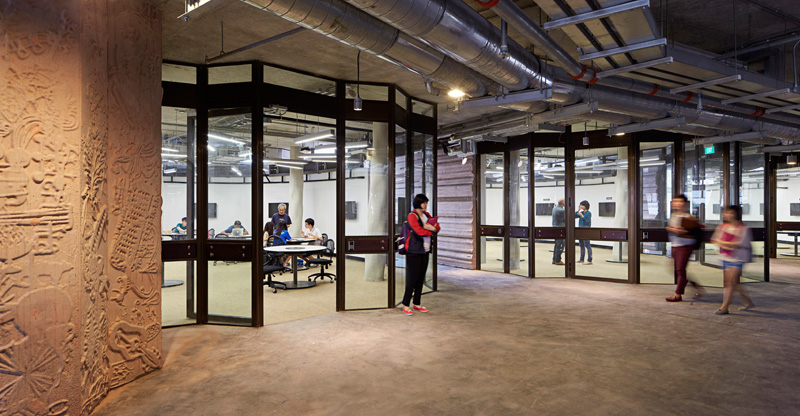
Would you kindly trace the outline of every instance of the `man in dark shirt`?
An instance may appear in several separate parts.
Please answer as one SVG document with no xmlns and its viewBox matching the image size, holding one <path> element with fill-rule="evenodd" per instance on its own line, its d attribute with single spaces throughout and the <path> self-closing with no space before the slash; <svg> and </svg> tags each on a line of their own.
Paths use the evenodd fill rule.
<svg viewBox="0 0 800 416">
<path fill-rule="evenodd" d="M 553 210 L 552 215 L 552 227 L 565 227 L 565 200 L 559 197 L 557 205 Z M 561 258 L 564 248 L 564 239 L 556 239 L 555 241 L 553 259 L 553 264 L 560 265 L 564 265 Z"/>
<path fill-rule="evenodd" d="M 280 204 L 278 208 L 278 213 L 273 214 L 271 222 L 275 225 L 273 226 L 277 226 L 282 219 L 285 222 L 288 230 L 292 222 L 290 216 L 286 212 L 286 204 Z"/>
</svg>

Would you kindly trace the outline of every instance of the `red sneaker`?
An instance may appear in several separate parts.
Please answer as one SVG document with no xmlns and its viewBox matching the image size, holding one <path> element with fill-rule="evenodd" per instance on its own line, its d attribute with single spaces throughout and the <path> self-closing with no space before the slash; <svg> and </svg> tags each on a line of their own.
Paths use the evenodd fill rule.
<svg viewBox="0 0 800 416">
<path fill-rule="evenodd" d="M 413 315 L 413 311 L 411 309 L 403 308 L 402 309 L 403 313 L 408 316 L 412 316 Z"/>
<path fill-rule="evenodd" d="M 424 313 L 428 312 L 428 309 L 422 306 L 414 305 L 413 308 L 416 312 L 417 311 Z"/>
</svg>

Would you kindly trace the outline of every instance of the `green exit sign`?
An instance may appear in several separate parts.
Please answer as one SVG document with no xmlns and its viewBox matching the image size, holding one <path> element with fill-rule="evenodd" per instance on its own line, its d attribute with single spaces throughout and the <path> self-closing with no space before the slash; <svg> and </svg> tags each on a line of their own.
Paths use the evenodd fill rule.
<svg viewBox="0 0 800 416">
<path fill-rule="evenodd" d="M 715 148 L 712 144 L 712 146 L 708 146 L 704 148 L 704 154 L 708 155 L 710 154 L 714 154 L 715 152 Z"/>
</svg>

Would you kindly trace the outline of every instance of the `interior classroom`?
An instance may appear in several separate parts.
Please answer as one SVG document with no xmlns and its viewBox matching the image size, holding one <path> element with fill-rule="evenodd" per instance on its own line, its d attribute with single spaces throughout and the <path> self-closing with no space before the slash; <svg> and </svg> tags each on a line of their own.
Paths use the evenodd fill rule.
<svg viewBox="0 0 800 416">
<path fill-rule="evenodd" d="M 347 269 L 346 285 L 348 309 L 386 307 L 388 262 L 386 254 L 347 254 L 344 265 L 336 262 L 337 216 L 344 215 L 346 235 L 364 236 L 386 234 L 391 226 L 386 220 L 386 203 L 389 191 L 387 175 L 389 130 L 386 123 L 347 120 L 345 154 L 345 212 L 339 212 L 336 201 L 337 185 L 335 119 L 290 112 L 286 107 L 272 106 L 264 109 L 263 144 L 263 171 L 261 175 L 252 171 L 252 121 L 249 109 L 222 109 L 208 112 L 208 178 L 207 229 L 197 231 L 197 174 L 195 151 L 197 114 L 193 109 L 164 106 L 162 110 L 162 241 L 193 239 L 199 233 L 207 233 L 208 242 L 250 240 L 254 231 L 251 192 L 253 178 L 263 178 L 263 218 L 266 223 L 282 208 L 292 221 L 287 230 L 292 240 L 279 242 L 264 235 L 264 263 L 284 266 L 264 274 L 264 324 L 284 322 L 336 311 L 337 273 Z M 251 262 L 209 260 L 208 269 L 208 314 L 226 317 L 250 317 L 251 297 Z M 197 266 L 195 261 L 164 262 L 162 317 L 164 327 L 196 322 Z M 409 139 L 427 141 L 415 156 L 421 167 L 429 172 L 433 170 L 433 136 L 416 134 Z M 294 249 L 322 245 L 323 251 L 302 252 L 294 263 L 291 256 L 272 253 L 273 245 L 285 245 Z M 404 257 L 395 257 L 395 294 L 399 300 L 404 289 Z M 404 192 L 405 153 L 396 151 L 394 164 L 399 176 L 397 188 Z M 308 232 L 307 218 L 324 240 L 294 244 Z M 360 96 L 385 95 L 386 87 L 361 86 Z M 398 199 L 398 221 L 412 209 L 404 197 Z M 431 177 L 419 182 L 413 191 L 431 191 L 433 182 Z M 395 142 L 404 143 L 406 131 L 397 125 Z M 427 290 L 432 289 L 433 263 L 427 274 Z M 313 264 L 315 259 L 328 259 L 327 265 Z M 185 231 L 180 226 L 183 217 L 190 223 Z M 294 281 L 293 262 L 297 269 L 297 285 Z"/>
</svg>

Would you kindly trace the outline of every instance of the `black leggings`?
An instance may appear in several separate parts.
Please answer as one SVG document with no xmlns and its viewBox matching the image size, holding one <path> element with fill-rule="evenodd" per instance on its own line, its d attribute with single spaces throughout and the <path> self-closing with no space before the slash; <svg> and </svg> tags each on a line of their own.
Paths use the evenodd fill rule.
<svg viewBox="0 0 800 416">
<path fill-rule="evenodd" d="M 420 305 L 421 301 L 421 295 L 429 260 L 429 253 L 418 254 L 406 253 L 406 281 L 405 292 L 402 303 L 406 307 L 410 306 L 411 297 L 413 293 L 413 301 L 414 305 Z"/>
</svg>

